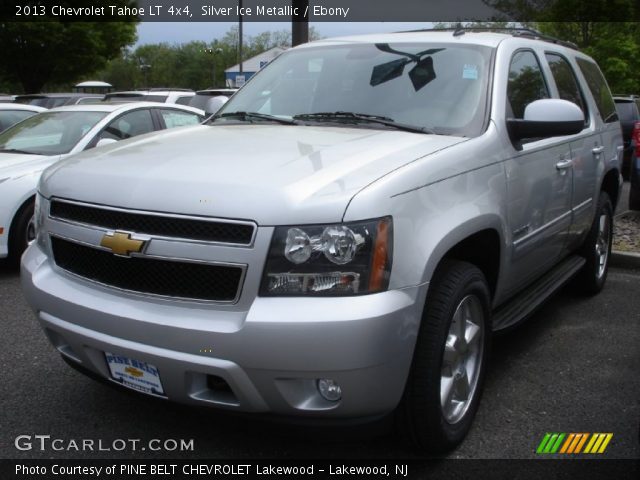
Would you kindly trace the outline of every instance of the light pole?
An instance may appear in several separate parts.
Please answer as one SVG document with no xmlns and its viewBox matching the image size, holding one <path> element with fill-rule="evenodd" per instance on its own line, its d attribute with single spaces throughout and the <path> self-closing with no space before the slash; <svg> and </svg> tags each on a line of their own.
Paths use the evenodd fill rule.
<svg viewBox="0 0 640 480">
<path fill-rule="evenodd" d="M 138 58 L 139 66 L 140 70 L 143 72 L 144 80 L 144 88 L 149 88 L 147 75 L 148 71 L 151 67 L 151 65 L 150 64 L 146 64 L 144 59 L 142 58 Z"/>
<path fill-rule="evenodd" d="M 212 55 L 212 87 L 215 88 L 216 86 L 216 55 L 222 53 L 222 49 L 220 48 L 206 48 L 205 52 Z"/>
</svg>

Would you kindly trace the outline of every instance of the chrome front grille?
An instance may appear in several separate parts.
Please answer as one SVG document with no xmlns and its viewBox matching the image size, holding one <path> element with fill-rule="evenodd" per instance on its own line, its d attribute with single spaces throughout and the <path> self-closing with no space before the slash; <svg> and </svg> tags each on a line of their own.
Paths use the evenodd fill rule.
<svg viewBox="0 0 640 480">
<path fill-rule="evenodd" d="M 173 214 L 169 214 L 120 209 L 119 208 L 90 205 L 64 200 L 55 199 L 51 201 L 49 214 L 53 218 L 74 223 L 98 227 L 110 230 L 132 231 L 137 233 L 159 237 L 183 239 L 217 243 L 240 246 L 251 246 L 255 232 L 255 224 L 247 221 L 212 219 Z"/>
<path fill-rule="evenodd" d="M 57 267 L 73 275 L 101 285 L 139 294 L 187 300 L 237 304 L 241 294 L 249 258 L 253 258 L 253 244 L 258 227 L 252 222 L 122 209 L 53 198 L 49 203 L 47 228 L 52 257 Z M 120 248 L 112 241 L 115 236 L 138 245 L 130 250 Z"/>
</svg>

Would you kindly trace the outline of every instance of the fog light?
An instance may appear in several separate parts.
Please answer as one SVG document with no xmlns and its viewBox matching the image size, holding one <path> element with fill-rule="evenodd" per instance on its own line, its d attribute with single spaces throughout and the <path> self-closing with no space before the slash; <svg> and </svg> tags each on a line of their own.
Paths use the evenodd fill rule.
<svg viewBox="0 0 640 480">
<path fill-rule="evenodd" d="M 334 402 L 341 400 L 341 388 L 334 380 L 328 379 L 318 379 L 317 384 L 318 390 L 322 397 L 329 401 Z"/>
</svg>

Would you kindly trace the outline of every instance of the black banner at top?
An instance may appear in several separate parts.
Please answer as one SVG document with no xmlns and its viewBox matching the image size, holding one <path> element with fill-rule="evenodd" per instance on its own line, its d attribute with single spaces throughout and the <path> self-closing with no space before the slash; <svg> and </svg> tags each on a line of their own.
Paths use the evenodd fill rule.
<svg viewBox="0 0 640 480">
<path fill-rule="evenodd" d="M 305 19 L 311 22 L 403 22 L 424 22 L 510 21 L 515 22 L 544 21 L 552 17 L 554 21 L 639 21 L 640 11 L 637 0 L 620 0 L 613 2 L 605 0 L 367 0 L 19 0 L 3 0 L 0 9 L 0 21 L 140 21 L 163 22 L 236 22 L 241 18 L 246 22 L 288 22 Z"/>
</svg>

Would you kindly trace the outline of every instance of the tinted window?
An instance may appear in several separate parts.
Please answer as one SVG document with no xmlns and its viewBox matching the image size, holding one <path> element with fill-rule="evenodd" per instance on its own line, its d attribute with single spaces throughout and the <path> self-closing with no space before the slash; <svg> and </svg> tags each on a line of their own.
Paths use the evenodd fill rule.
<svg viewBox="0 0 640 480">
<path fill-rule="evenodd" d="M 616 101 L 615 104 L 616 110 L 621 121 L 626 122 L 635 121 L 638 117 L 638 113 L 637 108 L 635 102 L 631 101 Z"/>
<path fill-rule="evenodd" d="M 507 95 L 513 117 L 520 119 L 524 118 L 524 113 L 526 106 L 536 100 L 548 98 L 549 94 L 541 69 L 536 57 L 532 51 L 520 51 L 513 55 L 510 67 L 508 80 Z M 506 116 L 511 116 L 509 111 Z"/>
<path fill-rule="evenodd" d="M 556 54 L 545 54 L 548 62 L 559 93 L 560 98 L 574 103 L 581 108 L 587 119 L 587 113 L 581 92 L 573 70 L 567 60 L 561 56 Z"/>
<path fill-rule="evenodd" d="M 579 67 L 593 96 L 600 115 L 604 122 L 614 122 L 618 120 L 613 99 L 605 80 L 596 64 L 578 57 L 577 62 Z"/>
<path fill-rule="evenodd" d="M 167 129 L 172 128 L 183 126 L 194 125 L 198 124 L 201 120 L 199 116 L 195 114 L 171 109 L 159 109 L 160 113 L 164 121 Z"/>
<path fill-rule="evenodd" d="M 146 101 L 154 102 L 165 103 L 168 97 L 167 95 L 147 95 L 143 97 L 145 98 L 141 98 L 141 100 Z"/>
<path fill-rule="evenodd" d="M 178 104 L 185 105 L 189 105 L 189 103 L 191 99 L 193 96 L 182 96 L 177 99 L 176 99 L 175 103 Z"/>
<path fill-rule="evenodd" d="M 9 110 L 0 110 L 0 132 L 6 129 L 16 123 L 22 120 L 32 116 L 36 114 L 36 112 L 27 111 L 19 110 L 15 111 Z"/>
<path fill-rule="evenodd" d="M 125 114 L 117 118 L 108 124 L 100 135 L 100 138 L 108 138 L 116 140 L 120 140 L 155 131 L 150 111 L 146 109 L 143 110 L 136 110 Z"/>
<path fill-rule="evenodd" d="M 69 99 L 69 97 L 54 97 L 47 99 L 45 106 L 47 108 L 53 108 L 65 105 Z"/>
</svg>

